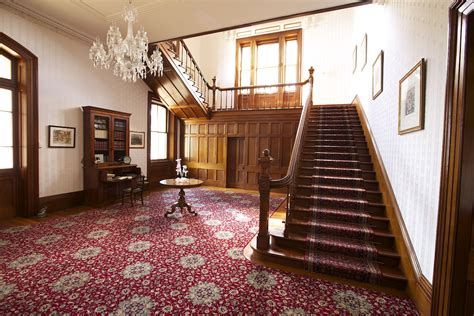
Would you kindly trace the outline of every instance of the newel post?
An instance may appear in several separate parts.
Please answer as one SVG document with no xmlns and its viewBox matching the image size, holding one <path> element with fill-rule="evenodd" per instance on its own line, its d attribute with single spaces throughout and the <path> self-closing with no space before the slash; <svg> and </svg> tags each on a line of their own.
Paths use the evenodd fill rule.
<svg viewBox="0 0 474 316">
<path fill-rule="evenodd" d="M 269 213 L 270 185 L 271 177 L 269 171 L 270 166 L 273 159 L 270 155 L 270 150 L 266 148 L 263 152 L 263 157 L 260 157 L 258 160 L 260 166 L 259 183 L 260 203 L 259 226 L 259 230 L 257 238 L 257 249 L 265 250 L 269 248 L 269 244 L 270 240 L 268 228 L 269 220 Z"/>
<path fill-rule="evenodd" d="M 312 65 L 308 71 L 309 71 L 309 76 L 310 90 L 311 102 L 312 100 L 313 91 L 314 83 L 314 67 L 313 69 Z"/>
<path fill-rule="evenodd" d="M 212 88 L 213 95 L 212 102 L 212 109 L 215 110 L 216 102 L 216 77 L 215 75 L 212 79 L 212 83 L 213 82 L 211 89 Z"/>
</svg>

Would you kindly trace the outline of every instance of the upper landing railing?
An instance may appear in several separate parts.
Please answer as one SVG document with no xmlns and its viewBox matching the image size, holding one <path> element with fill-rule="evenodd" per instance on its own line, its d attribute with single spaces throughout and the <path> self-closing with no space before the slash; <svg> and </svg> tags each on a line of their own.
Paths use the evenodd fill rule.
<svg viewBox="0 0 474 316">
<path fill-rule="evenodd" d="M 236 87 L 229 87 L 223 88 L 216 85 L 216 77 L 212 78 L 212 85 L 206 80 L 202 71 L 183 40 L 174 40 L 166 43 L 166 49 L 172 52 L 173 58 L 180 68 L 186 75 L 208 111 L 254 110 L 287 109 L 302 108 L 303 88 L 305 85 L 309 84 L 312 79 L 312 72 L 310 69 L 308 79 L 302 82 L 265 85 L 259 85 Z"/>
</svg>

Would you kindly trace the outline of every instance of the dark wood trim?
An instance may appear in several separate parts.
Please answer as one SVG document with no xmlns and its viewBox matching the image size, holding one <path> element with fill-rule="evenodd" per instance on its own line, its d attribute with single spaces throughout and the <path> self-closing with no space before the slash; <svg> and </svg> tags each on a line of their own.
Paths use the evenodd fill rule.
<svg viewBox="0 0 474 316">
<path fill-rule="evenodd" d="M 19 66 L 21 85 L 20 93 L 22 97 L 22 115 L 26 117 L 26 121 L 22 122 L 22 133 L 27 135 L 22 136 L 22 139 L 26 139 L 26 144 L 22 144 L 22 147 L 26 147 L 26 157 L 21 155 L 22 166 L 20 168 L 20 192 L 19 215 L 24 216 L 31 216 L 36 214 L 38 210 L 39 196 L 39 157 L 38 116 L 38 58 L 29 50 L 2 32 L 0 32 L 0 43 L 3 44 L 20 55 Z"/>
<path fill-rule="evenodd" d="M 472 276 L 470 281 L 468 271 L 469 263 L 473 264 L 470 256 L 472 240 L 473 201 L 472 192 L 472 141 L 474 137 L 473 124 L 473 112 L 474 98 L 472 94 L 473 77 L 473 66 L 468 64 L 468 57 L 473 57 L 473 24 L 474 0 L 455 0 L 451 6 L 449 12 L 448 49 L 445 114 L 441 171 L 439 207 L 434 269 L 432 315 L 471 315 L 473 307 Z"/>
<path fill-rule="evenodd" d="M 356 96 L 352 103 L 356 106 L 364 131 L 370 153 L 373 158 L 374 167 L 386 208 L 387 216 L 390 220 L 391 229 L 395 237 L 396 248 L 401 257 L 401 268 L 408 280 L 408 287 L 407 291 L 415 303 L 418 309 L 422 315 L 428 315 L 430 312 L 431 300 L 431 286 L 422 273 L 420 265 L 400 210 L 381 156 L 367 118 L 358 96 Z"/>
<path fill-rule="evenodd" d="M 47 207 L 49 212 L 59 211 L 66 209 L 83 205 L 84 201 L 84 191 L 75 191 L 77 192 L 72 192 L 61 194 L 51 196 L 41 197 L 39 200 L 39 204 L 40 208 Z"/>
<path fill-rule="evenodd" d="M 250 27 L 255 25 L 268 23 L 283 20 L 302 17 L 310 15 L 317 14 L 339 10 L 370 4 L 374 1 L 370 0 L 362 0 L 347 4 L 335 6 L 328 8 L 314 10 L 293 14 L 271 18 L 252 22 L 231 26 L 213 30 L 185 35 L 172 38 L 165 39 L 157 41 L 151 42 L 150 45 L 156 44 L 162 42 L 170 41 L 189 38 L 227 31 L 236 29 L 241 28 Z"/>
</svg>

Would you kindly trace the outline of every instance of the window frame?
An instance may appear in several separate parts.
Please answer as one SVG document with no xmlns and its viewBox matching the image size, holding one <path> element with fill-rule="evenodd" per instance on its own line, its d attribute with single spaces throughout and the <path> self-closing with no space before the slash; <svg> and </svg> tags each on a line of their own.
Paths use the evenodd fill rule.
<svg viewBox="0 0 474 316">
<path fill-rule="evenodd" d="M 170 117 L 169 109 L 161 102 L 158 99 L 152 98 L 149 104 L 149 118 L 148 131 L 149 137 L 148 135 L 149 141 L 149 159 L 151 163 L 155 162 L 168 161 L 170 157 L 170 141 L 169 137 Z M 166 144 L 166 158 L 154 159 L 151 158 L 151 153 L 152 141 L 151 143 L 152 136 L 151 138 L 152 133 L 161 133 L 166 134 L 167 143 Z M 166 112 L 166 132 L 153 131 L 151 128 L 152 124 L 152 107 L 156 105 L 164 108 Z"/>
<path fill-rule="evenodd" d="M 239 87 L 241 80 L 241 48 L 247 46 L 251 47 L 250 56 L 251 54 L 250 85 L 256 85 L 257 63 L 257 49 L 258 45 L 279 42 L 279 59 L 278 72 L 279 74 L 278 83 L 285 83 L 285 53 L 286 41 L 293 40 L 297 40 L 297 62 L 296 66 L 297 70 L 296 78 L 297 82 L 301 81 L 302 46 L 302 29 L 296 29 L 292 30 L 249 37 L 238 39 L 236 41 L 236 56 L 235 79 L 235 87 Z M 287 82 L 291 84 L 296 82 Z"/>
<path fill-rule="evenodd" d="M 20 121 L 18 98 L 19 91 L 18 74 L 19 70 L 18 67 L 18 58 L 13 55 L 1 47 L 0 48 L 0 53 L 11 61 L 11 79 L 0 78 L 0 88 L 7 89 L 12 91 L 12 120 L 13 152 L 13 167 L 0 169 L 0 175 L 6 175 L 12 172 L 16 172 L 19 168 L 19 160 L 20 158 L 18 150 L 19 146 L 20 132 L 19 128 L 20 124 L 19 119 Z"/>
</svg>

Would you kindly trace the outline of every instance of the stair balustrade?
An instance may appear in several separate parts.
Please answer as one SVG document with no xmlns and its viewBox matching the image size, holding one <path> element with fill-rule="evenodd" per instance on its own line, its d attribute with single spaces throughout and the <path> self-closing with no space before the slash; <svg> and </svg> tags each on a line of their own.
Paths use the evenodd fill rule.
<svg viewBox="0 0 474 316">
<path fill-rule="evenodd" d="M 269 249 L 270 242 L 269 227 L 269 211 L 270 201 L 269 203 L 271 189 L 287 187 L 288 192 L 287 197 L 286 218 L 288 218 L 289 212 L 291 207 L 290 203 L 296 176 L 297 166 L 302 154 L 304 144 L 303 139 L 304 130 L 309 119 L 309 115 L 312 104 L 312 100 L 314 80 L 313 74 L 314 70 L 312 67 L 308 70 L 310 75 L 308 81 L 310 88 L 309 95 L 301 114 L 297 131 L 287 172 L 283 178 L 279 179 L 272 179 L 270 175 L 270 166 L 273 159 L 269 149 L 265 149 L 262 156 L 258 160 L 260 166 L 259 183 L 260 202 L 259 229 L 257 237 L 257 248 L 261 250 L 265 250 Z"/>
<path fill-rule="evenodd" d="M 161 44 L 160 48 L 167 56 L 171 56 L 171 58 L 190 82 L 191 87 L 198 98 L 202 102 L 201 106 L 209 112 L 214 111 L 254 110 L 293 109 L 302 107 L 302 96 L 303 87 L 310 82 L 310 78 L 304 81 L 295 83 L 286 83 L 266 85 L 259 85 L 235 87 L 227 87 L 223 88 L 216 85 L 216 77 L 214 76 L 211 84 L 206 80 L 202 71 L 199 67 L 191 52 L 183 40 L 176 40 L 167 42 Z M 167 54 L 171 51 L 171 55 Z"/>
</svg>

